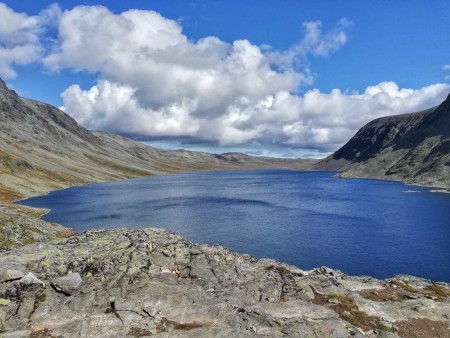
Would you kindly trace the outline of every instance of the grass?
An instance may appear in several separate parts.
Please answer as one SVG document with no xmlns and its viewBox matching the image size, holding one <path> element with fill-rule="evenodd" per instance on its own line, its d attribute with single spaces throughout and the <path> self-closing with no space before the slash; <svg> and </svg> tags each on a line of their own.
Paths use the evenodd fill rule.
<svg viewBox="0 0 450 338">
<path fill-rule="evenodd" d="M 380 330 L 390 332 L 395 332 L 395 329 L 387 326 L 383 324 L 381 318 L 375 316 L 371 316 L 364 312 L 359 310 L 353 298 L 346 295 L 336 294 L 324 295 L 320 294 L 315 290 L 313 288 L 314 298 L 313 303 L 327 307 L 333 310 L 338 314 L 340 318 L 365 331 L 372 330 Z"/>
<path fill-rule="evenodd" d="M 142 170 L 125 166 L 103 159 L 87 154 L 83 155 L 90 160 L 104 167 L 118 171 L 120 171 L 123 175 L 135 177 L 136 176 L 148 176 L 149 172 Z"/>
<path fill-rule="evenodd" d="M 181 323 L 167 319 L 168 318 L 163 318 L 161 322 L 158 324 L 157 329 L 158 332 L 163 332 L 173 330 L 179 330 L 186 331 L 202 327 L 205 325 L 197 322 L 195 322 Z"/>
<path fill-rule="evenodd" d="M 16 191 L 0 183 L 0 203 L 10 203 L 16 200 L 23 198 L 23 195 Z"/>
<path fill-rule="evenodd" d="M 434 283 L 424 289 L 439 300 L 443 301 L 450 297 L 450 289 L 440 285 Z"/>
<path fill-rule="evenodd" d="M 398 281 L 393 281 L 392 284 L 397 286 L 408 292 L 416 294 L 435 298 L 439 301 L 444 301 L 450 298 L 450 289 L 441 285 L 434 283 L 428 286 L 423 289 L 418 289 L 413 287 L 407 283 L 405 283 Z"/>
<path fill-rule="evenodd" d="M 34 310 L 37 310 L 46 300 L 46 295 L 44 295 L 46 294 L 42 295 L 39 299 L 35 301 L 34 308 Z"/>
<path fill-rule="evenodd" d="M 148 330 L 136 327 L 133 327 L 127 332 L 127 336 L 130 336 L 136 338 L 150 336 L 153 334 L 149 331 Z"/>
</svg>

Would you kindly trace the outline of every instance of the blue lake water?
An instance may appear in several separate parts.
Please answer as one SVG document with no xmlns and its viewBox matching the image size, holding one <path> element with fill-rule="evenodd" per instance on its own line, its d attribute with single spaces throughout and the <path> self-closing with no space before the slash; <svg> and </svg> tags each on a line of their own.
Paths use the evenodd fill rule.
<svg viewBox="0 0 450 338">
<path fill-rule="evenodd" d="M 26 205 L 53 209 L 43 219 L 72 227 L 76 232 L 94 228 L 106 228 L 126 226 L 139 227 L 162 227 L 178 233 L 192 242 L 223 244 L 234 251 L 249 253 L 254 256 L 274 258 L 307 269 L 324 265 L 355 275 L 368 275 L 384 278 L 403 273 L 450 282 L 450 194 L 432 193 L 426 188 L 405 186 L 401 183 L 376 180 L 350 179 L 336 179 L 331 172 L 308 172 L 284 170 L 252 170 L 248 171 L 224 171 L 176 174 L 167 176 L 143 178 L 71 188 L 21 202 Z M 407 194 L 406 190 L 414 190 L 419 192 Z"/>
</svg>

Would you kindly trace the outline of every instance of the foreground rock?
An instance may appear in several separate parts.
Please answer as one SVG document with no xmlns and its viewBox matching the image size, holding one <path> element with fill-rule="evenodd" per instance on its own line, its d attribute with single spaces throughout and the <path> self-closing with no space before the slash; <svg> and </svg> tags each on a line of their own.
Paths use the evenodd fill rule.
<svg viewBox="0 0 450 338">
<path fill-rule="evenodd" d="M 450 290 L 448 284 L 434 284 L 426 280 L 405 276 L 382 281 L 367 277 L 349 277 L 338 271 L 322 268 L 307 272 L 272 260 L 264 259 L 257 260 L 247 255 L 232 253 L 223 247 L 193 244 L 172 233 L 158 229 L 119 229 L 107 231 L 91 231 L 56 241 L 29 245 L 0 253 L 0 276 L 7 276 L 0 285 L 0 331 L 2 337 L 154 337 L 284 337 L 423 337 L 427 336 L 450 337 Z"/>
</svg>

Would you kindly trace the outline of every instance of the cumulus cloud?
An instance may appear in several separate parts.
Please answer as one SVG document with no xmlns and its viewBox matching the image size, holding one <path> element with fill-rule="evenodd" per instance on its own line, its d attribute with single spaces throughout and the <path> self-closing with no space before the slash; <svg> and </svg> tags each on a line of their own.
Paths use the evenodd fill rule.
<svg viewBox="0 0 450 338">
<path fill-rule="evenodd" d="M 170 106 L 155 110 L 141 106 L 135 89 L 103 80 L 88 90 L 83 90 L 77 85 L 68 88 L 63 94 L 65 110 L 74 112 L 73 116 L 89 128 L 109 130 L 119 133 L 165 137 L 170 136 L 190 137 L 201 140 L 216 142 L 222 145 L 238 145 L 253 141 L 257 141 L 262 144 L 285 146 L 295 148 L 315 149 L 324 153 L 332 151 L 344 143 L 364 124 L 377 117 L 417 111 L 431 107 L 443 101 L 450 90 L 450 84 L 436 84 L 416 90 L 400 88 L 393 82 L 385 82 L 369 87 L 362 93 L 344 93 L 337 89 L 327 93 L 323 93 L 317 89 L 310 90 L 300 97 L 283 90 L 254 102 L 243 99 L 229 106 L 224 113 L 214 118 L 204 115 L 195 115 L 196 103 L 191 101 L 182 102 L 177 106 Z"/>
<path fill-rule="evenodd" d="M 60 47 L 58 51 L 48 56 L 43 62 L 51 69 L 70 68 L 84 70 L 100 74 L 101 79 L 114 83 L 129 86 L 135 89 L 134 96 L 142 108 L 158 111 L 179 109 L 183 106 L 191 110 L 185 113 L 196 115 L 203 115 L 212 118 L 219 117 L 232 105 L 240 100 L 258 101 L 262 97 L 280 91 L 293 91 L 302 83 L 305 76 L 290 69 L 279 71 L 274 70 L 259 47 L 246 40 L 234 41 L 231 45 L 213 37 L 206 37 L 195 42 L 189 41 L 176 21 L 166 19 L 156 12 L 132 10 L 119 14 L 113 14 L 105 7 L 77 7 L 63 13 L 59 27 L 60 39 Z"/>
<path fill-rule="evenodd" d="M 305 32 L 303 39 L 299 43 L 295 44 L 286 51 L 276 51 L 268 53 L 269 59 L 275 64 L 283 68 L 289 68 L 298 63 L 304 67 L 309 55 L 325 57 L 339 50 L 342 46 L 346 44 L 348 40 L 347 31 L 353 24 L 349 19 L 343 18 L 338 22 L 334 28 L 329 31 L 323 31 L 322 25 L 322 21 L 305 22 L 303 25 Z"/>
<path fill-rule="evenodd" d="M 418 111 L 426 109 L 438 104 L 444 100 L 450 91 L 450 85 L 444 84 L 438 84 L 427 86 L 417 90 L 401 88 L 394 82 L 383 82 L 377 85 L 367 87 L 363 93 L 344 93 L 337 89 L 332 90 L 331 93 L 323 93 L 316 89 L 308 91 L 303 97 L 298 99 L 297 110 L 299 112 L 298 121 L 283 127 L 283 131 L 287 138 L 286 143 L 307 148 L 313 148 L 325 151 L 333 151 L 346 142 L 361 126 L 378 117 Z"/>
<path fill-rule="evenodd" d="M 27 65 L 39 59 L 41 51 L 41 46 L 39 41 L 40 23 L 38 17 L 30 16 L 20 13 L 15 12 L 4 4 L 0 2 L 0 76 L 8 78 L 13 78 L 17 75 L 13 68 L 13 65 Z"/>
<path fill-rule="evenodd" d="M 197 41 L 190 41 L 183 33 L 179 23 L 165 18 L 156 12 L 135 10 L 114 14 L 104 7 L 80 6 L 64 12 L 60 16 L 58 49 L 44 59 L 45 66 L 53 70 L 68 68 L 87 71 L 99 74 L 99 83 L 86 91 L 75 85 L 63 92 L 64 109 L 75 117 L 81 124 L 93 129 L 105 129 L 122 133 L 155 136 L 186 136 L 219 143 L 223 145 L 240 144 L 271 135 L 277 139 L 280 132 L 280 124 L 293 122 L 297 115 L 292 109 L 283 109 L 283 105 L 292 106 L 285 98 L 289 98 L 303 83 L 311 82 L 311 76 L 307 72 L 295 71 L 288 63 L 299 57 L 304 58 L 308 55 L 327 55 L 337 50 L 346 42 L 345 28 L 349 25 L 345 19 L 329 32 L 323 32 L 319 21 L 305 24 L 305 37 L 287 53 L 266 52 L 246 39 L 227 43 L 215 37 L 206 37 Z M 276 67 L 276 62 L 281 63 L 281 58 L 286 66 L 281 69 Z"/>
<path fill-rule="evenodd" d="M 313 88 L 301 96 L 296 94 L 303 85 L 312 83 L 313 77 L 307 65 L 310 57 L 326 57 L 344 46 L 348 39 L 348 30 L 353 24 L 344 18 L 329 30 L 324 29 L 320 21 L 303 23 L 304 33 L 300 41 L 285 51 L 277 51 L 270 48 L 257 46 L 245 39 L 229 43 L 212 36 L 193 41 L 184 35 L 180 23 L 166 18 L 153 11 L 131 10 L 117 14 L 102 6 L 80 6 L 61 12 L 57 6 L 51 7 L 36 17 L 15 13 L 0 3 L 0 15 L 9 19 L 8 24 L 0 23 L 0 47 L 8 50 L 10 56 L 15 48 L 30 48 L 22 62 L 20 50 L 8 59 L 0 53 L 0 75 L 14 76 L 12 64 L 28 63 L 37 58 L 42 48 L 39 43 L 39 31 L 51 22 L 57 22 L 58 40 L 43 43 L 50 50 L 42 60 L 46 68 L 55 71 L 69 69 L 97 74 L 98 82 L 90 88 L 82 88 L 75 83 L 61 94 L 64 104 L 62 108 L 88 129 L 104 130 L 135 136 L 143 139 L 168 138 L 193 140 L 198 143 L 231 147 L 249 145 L 254 149 L 307 149 L 314 154 L 332 151 L 347 141 L 363 124 L 379 116 L 416 111 L 437 104 L 444 99 L 450 90 L 450 84 L 437 84 L 418 89 L 399 88 L 394 82 L 385 82 L 369 87 L 362 93 L 334 90 L 327 94 Z"/>
</svg>

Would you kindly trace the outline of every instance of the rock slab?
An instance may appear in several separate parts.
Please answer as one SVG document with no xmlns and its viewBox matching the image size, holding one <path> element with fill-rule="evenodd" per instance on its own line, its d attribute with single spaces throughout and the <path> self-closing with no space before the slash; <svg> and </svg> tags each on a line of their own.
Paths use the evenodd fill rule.
<svg viewBox="0 0 450 338">
<path fill-rule="evenodd" d="M 308 271 L 269 259 L 256 259 L 248 255 L 236 254 L 223 247 L 191 243 L 173 233 L 160 229 L 115 229 L 111 230 L 93 230 L 55 241 L 24 246 L 0 253 L 0 271 L 9 271 L 21 265 L 26 273 L 21 279 L 8 279 L 0 284 L 0 329 L 4 337 L 202 337 L 423 337 L 432 334 L 437 337 L 450 337 L 450 285 L 408 276 L 399 276 L 386 280 L 348 276 L 339 271 L 323 267 Z"/>
</svg>

